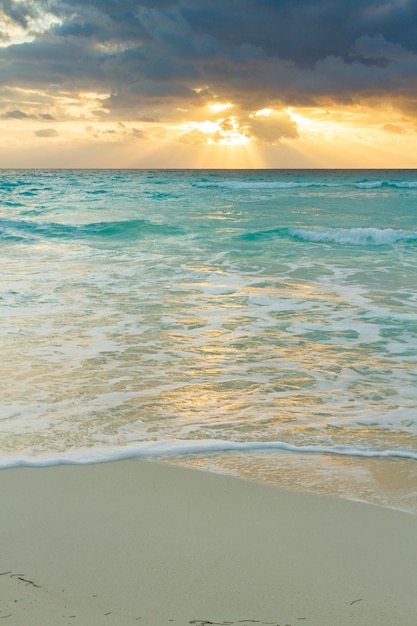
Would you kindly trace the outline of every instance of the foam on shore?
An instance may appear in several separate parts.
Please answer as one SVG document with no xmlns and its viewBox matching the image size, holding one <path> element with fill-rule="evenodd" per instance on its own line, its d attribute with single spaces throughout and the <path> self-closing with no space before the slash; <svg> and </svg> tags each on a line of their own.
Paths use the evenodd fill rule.
<svg viewBox="0 0 417 626">
<path fill-rule="evenodd" d="M 91 464 L 121 460 L 132 458 L 165 457 L 182 455 L 227 452 L 276 451 L 282 451 L 303 454 L 315 454 L 365 458 L 376 458 L 417 460 L 417 452 L 407 449 L 401 450 L 375 449 L 357 446 L 337 445 L 333 446 L 313 445 L 298 446 L 283 441 L 259 442 L 255 441 L 239 442 L 212 439 L 208 440 L 186 440 L 147 442 L 122 447 L 98 446 L 94 448 L 78 449 L 66 453 L 44 454 L 39 457 L 18 456 L 14 455 L 4 456 L 0 463 L 0 469 L 6 469 L 16 467 L 48 467 L 54 465 L 76 465 Z"/>
</svg>

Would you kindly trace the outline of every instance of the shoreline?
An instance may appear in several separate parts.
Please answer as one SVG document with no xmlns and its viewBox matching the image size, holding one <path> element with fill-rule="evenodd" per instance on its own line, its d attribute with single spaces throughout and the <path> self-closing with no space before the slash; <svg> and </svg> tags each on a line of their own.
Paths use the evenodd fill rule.
<svg viewBox="0 0 417 626">
<path fill-rule="evenodd" d="M 311 493 L 371 504 L 417 515 L 417 465 L 414 452 L 407 452 L 358 450 L 359 454 L 352 454 L 350 447 L 336 445 L 336 452 L 317 446 L 301 447 L 278 441 L 265 443 L 254 442 L 232 443 L 219 440 L 197 440 L 197 442 L 176 442 L 177 449 L 171 449 L 168 442 L 150 442 L 142 448 L 113 449 L 106 454 L 103 449 L 69 455 L 48 455 L 43 457 L 5 456 L 0 464 L 0 471 L 15 468 L 41 468 L 65 465 L 84 466 L 139 459 L 180 467 L 196 469 L 305 493 Z"/>
<path fill-rule="evenodd" d="M 145 460 L 133 459 L 99 464 L 7 469 L 0 470 L 0 488 L 2 496 L 0 571 L 0 616 L 8 626 L 27 623 L 31 626 L 69 624 L 90 626 L 139 624 L 149 626 L 215 623 L 247 625 L 261 623 L 315 626 L 415 625 L 417 616 L 417 516 L 369 504 L 287 490 L 251 481 Z"/>
</svg>

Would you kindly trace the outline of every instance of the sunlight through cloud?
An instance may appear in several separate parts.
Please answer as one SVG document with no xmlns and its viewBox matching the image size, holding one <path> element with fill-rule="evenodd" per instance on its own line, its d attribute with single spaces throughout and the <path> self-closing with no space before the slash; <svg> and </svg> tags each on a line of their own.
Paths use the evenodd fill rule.
<svg viewBox="0 0 417 626">
<path fill-rule="evenodd" d="M 216 113 L 225 110 L 234 106 L 232 103 L 228 102 L 229 103 L 213 103 L 208 105 L 209 109 L 213 112 Z"/>
</svg>

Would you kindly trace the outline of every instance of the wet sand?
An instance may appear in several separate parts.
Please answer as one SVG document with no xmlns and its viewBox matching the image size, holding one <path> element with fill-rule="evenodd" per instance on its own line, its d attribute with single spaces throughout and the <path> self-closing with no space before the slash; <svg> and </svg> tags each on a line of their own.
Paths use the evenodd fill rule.
<svg viewBox="0 0 417 626">
<path fill-rule="evenodd" d="M 130 460 L 86 466 L 58 466 L 47 468 L 21 468 L 0 470 L 1 513 L 0 518 L 0 619 L 6 626 L 98 625 L 125 626 L 132 624 L 151 626 L 202 624 L 341 626 L 414 626 L 417 622 L 417 516 L 385 508 L 321 496 L 304 494 L 243 480 L 139 460 Z"/>
</svg>

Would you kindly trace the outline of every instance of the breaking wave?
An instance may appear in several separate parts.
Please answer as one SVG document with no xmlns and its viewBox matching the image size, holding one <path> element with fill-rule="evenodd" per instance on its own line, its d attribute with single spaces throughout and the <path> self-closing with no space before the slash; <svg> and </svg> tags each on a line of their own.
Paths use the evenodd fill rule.
<svg viewBox="0 0 417 626">
<path fill-rule="evenodd" d="M 359 189 L 374 189 L 383 188 L 410 189 L 417 189 L 417 181 L 400 181 L 394 182 L 365 180 L 354 183 L 354 186 Z"/>
<path fill-rule="evenodd" d="M 405 231 L 388 228 L 384 229 L 374 228 L 337 228 L 319 229 L 289 228 L 288 233 L 292 236 L 305 241 L 331 243 L 361 245 L 389 245 L 398 242 L 411 242 L 417 240 L 417 231 Z"/>
<path fill-rule="evenodd" d="M 390 245 L 400 242 L 412 242 L 417 241 L 417 231 L 407 231 L 388 228 L 383 229 L 377 228 L 289 228 L 280 228 L 249 232 L 239 236 L 239 238 L 248 241 L 255 241 L 264 239 L 285 238 L 289 237 L 298 240 L 316 243 L 327 243 L 372 246 Z"/>
</svg>

